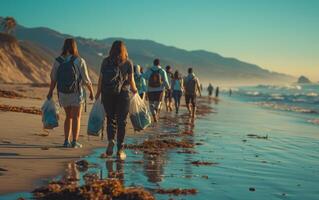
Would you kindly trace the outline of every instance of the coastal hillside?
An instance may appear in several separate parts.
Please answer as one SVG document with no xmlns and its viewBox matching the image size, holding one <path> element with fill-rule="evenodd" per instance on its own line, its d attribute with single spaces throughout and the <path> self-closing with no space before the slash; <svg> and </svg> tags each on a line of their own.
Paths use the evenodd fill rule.
<svg viewBox="0 0 319 200">
<path fill-rule="evenodd" d="M 17 83 L 45 83 L 49 81 L 49 75 L 48 71 L 50 70 L 51 60 L 53 56 L 52 52 L 46 49 L 45 50 L 38 46 L 32 43 L 27 41 L 19 42 L 12 36 L 4 33 L 0 33 L 0 82 Z"/>
<path fill-rule="evenodd" d="M 78 47 L 81 55 L 86 59 L 88 66 L 96 72 L 99 71 L 101 61 L 108 51 L 112 43 L 115 39 L 123 39 L 126 43 L 129 51 L 129 55 L 134 62 L 148 68 L 155 57 L 161 58 L 162 65 L 171 65 L 175 68 L 185 73 L 188 67 L 192 66 L 199 77 L 205 82 L 209 81 L 236 84 L 273 83 L 289 83 L 294 81 L 295 77 L 279 73 L 269 71 L 256 65 L 244 62 L 237 59 L 224 57 L 218 54 L 202 50 L 189 51 L 174 47 L 165 45 L 149 40 L 145 40 L 118 38 L 109 38 L 101 40 L 89 39 L 79 37 L 75 37 L 78 43 Z M 51 55 L 51 57 L 60 53 L 61 47 L 65 38 L 73 36 L 60 33 L 51 29 L 43 27 L 33 28 L 28 28 L 18 25 L 14 33 L 17 38 L 22 41 L 31 43 L 35 46 L 41 46 L 43 49 L 43 53 Z"/>
</svg>

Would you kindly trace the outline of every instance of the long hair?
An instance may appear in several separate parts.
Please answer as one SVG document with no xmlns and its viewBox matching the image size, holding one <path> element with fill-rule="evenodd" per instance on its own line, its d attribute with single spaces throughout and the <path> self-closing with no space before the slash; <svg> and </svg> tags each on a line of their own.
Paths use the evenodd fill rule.
<svg viewBox="0 0 319 200">
<path fill-rule="evenodd" d="M 180 75 L 178 70 L 176 70 L 174 74 L 174 79 L 176 80 L 180 79 Z"/>
<path fill-rule="evenodd" d="M 114 41 L 111 48 L 109 52 L 109 58 L 113 61 L 118 65 L 124 62 L 128 59 L 128 54 L 127 49 L 123 41 L 117 40 L 115 41 Z"/>
<path fill-rule="evenodd" d="M 65 56 L 69 54 L 73 55 L 74 56 L 79 56 L 79 55 L 76 42 L 73 38 L 67 38 L 66 40 L 65 38 L 64 44 L 62 50 L 61 56 Z"/>
</svg>

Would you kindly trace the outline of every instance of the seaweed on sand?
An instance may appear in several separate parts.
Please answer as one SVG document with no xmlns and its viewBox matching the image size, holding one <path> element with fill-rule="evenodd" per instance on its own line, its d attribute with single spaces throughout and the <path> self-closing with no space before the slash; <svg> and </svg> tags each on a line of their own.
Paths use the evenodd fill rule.
<svg viewBox="0 0 319 200">
<path fill-rule="evenodd" d="M 80 171 L 87 171 L 89 167 L 89 165 L 88 161 L 84 160 L 78 160 L 80 161 L 76 161 L 75 163 L 77 167 L 79 170 Z"/>
<path fill-rule="evenodd" d="M 216 165 L 219 163 L 212 162 L 202 161 L 196 160 L 198 161 L 192 161 L 191 164 L 197 166 L 203 165 L 208 166 L 212 165 Z"/>
<path fill-rule="evenodd" d="M 26 97 L 14 91 L 0 90 L 0 97 L 11 98 L 23 98 Z"/>
<path fill-rule="evenodd" d="M 0 104 L 0 111 L 4 111 L 9 112 L 7 111 L 14 112 L 18 112 L 32 114 L 41 115 L 42 113 L 40 109 L 38 108 L 32 107 L 28 107 L 12 106 L 8 105 Z"/>
<path fill-rule="evenodd" d="M 125 188 L 119 180 L 115 179 L 104 179 L 102 180 L 98 179 L 98 176 L 92 175 L 86 175 L 86 184 L 82 186 L 78 186 L 73 182 L 52 182 L 46 186 L 35 189 L 33 192 L 35 199 L 40 200 L 93 200 L 97 199 L 102 200 L 108 200 L 112 199 L 117 200 L 124 199 L 129 200 L 133 200 L 137 199 L 142 200 L 155 200 L 154 196 L 149 192 L 142 188 L 133 187 Z"/>
<path fill-rule="evenodd" d="M 153 140 L 145 140 L 143 143 L 139 144 L 127 144 L 126 147 L 127 149 L 140 150 L 144 152 L 144 153 L 153 154 L 157 154 L 161 152 L 163 150 L 175 148 L 193 148 L 194 146 L 195 145 L 185 141 L 179 141 L 172 139 L 155 139 Z"/>
<path fill-rule="evenodd" d="M 186 189 L 174 188 L 172 189 L 157 189 L 156 188 L 155 193 L 162 194 L 166 194 L 178 196 L 181 195 L 193 195 L 197 194 L 198 191 L 197 190 L 193 188 L 191 189 Z"/>
</svg>

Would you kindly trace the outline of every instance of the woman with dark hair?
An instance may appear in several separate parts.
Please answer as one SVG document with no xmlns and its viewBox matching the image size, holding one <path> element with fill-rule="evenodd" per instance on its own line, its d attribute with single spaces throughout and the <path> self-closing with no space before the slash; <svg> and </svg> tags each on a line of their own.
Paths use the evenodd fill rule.
<svg viewBox="0 0 319 200">
<path fill-rule="evenodd" d="M 103 103 L 107 118 L 107 129 L 108 145 L 106 151 L 105 156 L 113 156 L 113 148 L 115 144 L 115 135 L 117 135 L 117 156 L 122 160 L 126 159 L 126 155 L 124 151 L 124 140 L 126 132 L 126 120 L 129 110 L 129 106 L 130 98 L 129 93 L 130 88 L 134 94 L 138 92 L 135 84 L 133 70 L 133 63 L 129 60 L 126 47 L 123 41 L 114 41 L 111 48 L 109 52 L 109 56 L 102 61 L 100 74 L 97 92 L 95 97 L 97 100 L 101 94 L 102 102 Z"/>
<path fill-rule="evenodd" d="M 78 141 L 80 129 L 80 123 L 81 117 L 82 105 L 84 101 L 83 88 L 83 84 L 86 85 L 90 93 L 90 99 L 93 100 L 93 90 L 90 78 L 89 79 L 86 63 L 84 59 L 80 57 L 77 48 L 76 42 L 73 38 L 65 39 L 61 55 L 57 57 L 54 63 L 51 73 L 51 83 L 47 98 L 51 100 L 55 86 L 57 86 L 58 95 L 58 99 L 60 104 L 65 110 L 66 116 L 64 124 L 64 128 L 65 140 L 63 146 L 66 147 L 81 148 L 82 146 Z M 71 143 L 70 141 L 70 134 L 71 130 L 73 138 Z"/>
<path fill-rule="evenodd" d="M 180 100 L 183 93 L 183 88 L 184 88 L 183 84 L 183 80 L 180 75 L 178 70 L 176 70 L 173 77 L 171 85 L 172 85 L 172 91 L 173 89 L 172 95 L 174 99 L 176 111 L 176 114 L 178 114 L 180 105 Z"/>
</svg>

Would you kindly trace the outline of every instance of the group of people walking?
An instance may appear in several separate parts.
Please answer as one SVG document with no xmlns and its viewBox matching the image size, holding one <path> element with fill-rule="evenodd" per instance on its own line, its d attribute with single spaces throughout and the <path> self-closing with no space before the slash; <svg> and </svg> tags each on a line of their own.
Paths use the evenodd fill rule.
<svg viewBox="0 0 319 200">
<path fill-rule="evenodd" d="M 185 96 L 185 100 L 189 113 L 193 117 L 195 117 L 196 109 L 196 96 L 201 94 L 200 84 L 198 79 L 193 72 L 192 68 L 188 68 L 188 75 L 184 79 L 178 70 L 173 73 L 172 67 L 168 65 L 165 69 L 161 67 L 159 58 L 153 61 L 153 66 L 149 68 L 145 73 L 141 72 L 141 66 L 137 65 L 134 66 L 135 72 L 134 76 L 137 87 L 138 92 L 141 97 L 149 101 L 149 106 L 153 117 L 154 123 L 158 121 L 159 114 L 162 108 L 162 100 L 164 99 L 165 106 L 167 112 L 173 111 L 173 101 L 174 99 L 175 111 L 178 115 L 181 102 L 181 98 L 184 92 Z"/>
<path fill-rule="evenodd" d="M 84 59 L 80 57 L 75 39 L 69 38 L 64 41 L 61 55 L 55 59 L 51 73 L 51 83 L 47 98 L 51 100 L 55 87 L 57 87 L 59 104 L 64 108 L 66 115 L 64 126 L 64 131 L 65 139 L 63 145 L 65 147 L 81 148 L 83 146 L 78 141 L 80 129 L 81 112 L 84 101 L 84 85 L 88 88 L 90 100 L 96 100 L 101 99 L 106 115 L 107 121 L 107 132 L 108 144 L 105 152 L 106 156 L 112 156 L 114 147 L 117 144 L 117 156 L 124 160 L 126 156 L 124 150 L 124 140 L 126 132 L 127 116 L 128 116 L 131 93 L 140 95 L 141 98 L 149 101 L 149 106 L 154 122 L 157 122 L 162 106 L 162 101 L 164 97 L 167 112 L 173 110 L 172 101 L 174 99 L 175 110 L 178 115 L 182 95 L 185 94 L 185 100 L 190 116 L 194 118 L 196 111 L 196 98 L 198 94 L 201 95 L 201 87 L 198 79 L 195 75 L 192 68 L 188 68 L 188 75 L 183 78 L 177 69 L 173 74 L 172 66 L 167 66 L 165 70 L 161 67 L 159 59 L 154 59 L 153 66 L 148 69 L 144 72 L 142 67 L 138 65 L 133 66 L 133 62 L 129 59 L 127 50 L 123 41 L 114 41 L 107 57 L 103 59 L 100 70 L 98 85 L 95 95 L 89 75 L 86 63 Z"/>
</svg>

